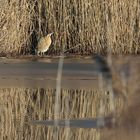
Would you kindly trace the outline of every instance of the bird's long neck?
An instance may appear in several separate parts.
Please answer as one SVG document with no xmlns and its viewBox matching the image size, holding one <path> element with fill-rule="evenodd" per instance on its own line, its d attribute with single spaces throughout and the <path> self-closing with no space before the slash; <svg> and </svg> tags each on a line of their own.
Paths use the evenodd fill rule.
<svg viewBox="0 0 140 140">
<path fill-rule="evenodd" d="M 47 39 L 51 39 L 51 37 L 52 36 L 48 35 L 44 38 Z"/>
</svg>

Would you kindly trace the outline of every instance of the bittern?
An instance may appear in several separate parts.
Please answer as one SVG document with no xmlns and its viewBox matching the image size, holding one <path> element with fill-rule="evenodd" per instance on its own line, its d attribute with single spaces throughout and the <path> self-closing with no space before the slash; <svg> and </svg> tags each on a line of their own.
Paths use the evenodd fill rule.
<svg viewBox="0 0 140 140">
<path fill-rule="evenodd" d="M 49 33 L 48 35 L 41 38 L 40 39 L 37 45 L 36 52 L 37 50 L 37 54 L 38 56 L 41 52 L 41 55 L 45 55 L 44 54 L 49 48 L 52 42 L 51 35 L 54 33 Z"/>
</svg>

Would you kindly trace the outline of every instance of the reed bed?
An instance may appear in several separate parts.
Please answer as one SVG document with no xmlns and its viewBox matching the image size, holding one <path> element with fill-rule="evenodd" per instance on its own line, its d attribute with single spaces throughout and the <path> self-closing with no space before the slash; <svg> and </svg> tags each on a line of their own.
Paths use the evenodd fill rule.
<svg viewBox="0 0 140 140">
<path fill-rule="evenodd" d="M 0 36 L 0 52 L 1 56 L 11 54 L 33 54 L 39 38 L 47 34 L 47 33 L 54 32 L 53 42 L 52 47 L 48 53 L 52 55 L 53 54 L 59 54 L 64 46 L 66 50 L 70 49 L 69 52 L 71 54 L 83 54 L 100 53 L 105 54 L 109 51 L 115 54 L 130 54 L 134 53 L 135 54 L 140 52 L 140 23 L 139 19 L 140 11 L 140 4 L 138 0 L 114 0 L 110 1 L 100 0 L 72 0 L 58 0 L 54 1 L 48 0 L 0 0 L 0 27 L 1 31 Z"/>
<path fill-rule="evenodd" d="M 1 124 L 0 139 L 22 139 L 20 138 L 33 140 L 42 139 L 53 139 L 54 131 L 54 127 L 36 126 L 29 125 L 28 122 L 34 120 L 59 119 L 79 119 L 79 118 L 83 119 L 94 118 L 98 116 L 100 101 L 103 100 L 105 107 L 104 116 L 107 116 L 110 112 L 109 106 L 108 97 L 106 93 L 102 91 L 80 90 L 71 90 L 63 89 L 61 90 L 60 107 L 60 111 L 58 115 L 54 115 L 54 106 L 56 89 L 41 89 L 13 88 L 0 88 L 0 103 L 1 115 L 0 113 Z M 69 138 L 74 140 L 83 140 L 87 139 L 92 140 L 94 139 L 99 140 L 100 136 L 99 130 L 91 129 L 75 128 L 71 128 L 69 132 Z M 67 130 L 70 128 L 59 128 L 59 138 L 63 140 L 66 136 Z M 69 98 L 69 102 L 70 114 L 64 113 L 68 111 L 66 111 L 66 103 L 65 101 L 68 96 Z M 122 103 L 116 100 L 116 105 L 119 109 L 121 107 Z"/>
</svg>

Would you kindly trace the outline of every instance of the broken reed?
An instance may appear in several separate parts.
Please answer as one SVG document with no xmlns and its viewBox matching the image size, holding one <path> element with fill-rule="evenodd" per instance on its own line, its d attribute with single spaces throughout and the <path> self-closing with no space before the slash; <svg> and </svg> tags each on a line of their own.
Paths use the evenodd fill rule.
<svg viewBox="0 0 140 140">
<path fill-rule="evenodd" d="M 0 26 L 1 30 L 0 37 L 0 54 L 6 54 L 11 53 L 18 54 L 22 53 L 23 54 L 34 53 L 34 49 L 37 43 L 38 39 L 42 36 L 46 35 L 47 33 L 54 32 L 53 43 L 53 48 L 49 53 L 56 53 L 62 51 L 62 46 L 64 45 L 66 50 L 75 47 L 77 47 L 69 52 L 73 53 L 84 54 L 89 54 L 93 52 L 103 53 L 107 53 L 107 50 L 111 50 L 111 52 L 117 54 L 121 53 L 125 54 L 130 53 L 136 53 L 140 52 L 140 20 L 139 22 L 140 5 L 139 1 L 135 0 L 113 0 L 109 1 L 101 0 L 72 0 L 54 0 L 56 1 L 48 0 L 8 0 L 10 1 L 0 0 Z"/>
</svg>

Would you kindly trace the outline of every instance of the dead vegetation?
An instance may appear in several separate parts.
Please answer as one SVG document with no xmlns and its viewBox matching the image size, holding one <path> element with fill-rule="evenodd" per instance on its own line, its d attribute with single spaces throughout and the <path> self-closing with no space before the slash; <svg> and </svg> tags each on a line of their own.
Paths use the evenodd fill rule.
<svg viewBox="0 0 140 140">
<path fill-rule="evenodd" d="M 3 55 L 14 54 L 12 55 L 21 54 L 34 54 L 34 50 L 37 44 L 38 39 L 48 33 L 53 32 L 55 33 L 53 39 L 53 48 L 49 52 L 49 54 L 59 54 L 62 50 L 63 45 L 65 50 L 75 47 L 69 51 L 69 53 L 78 54 L 103 53 L 102 54 L 107 53 L 108 49 L 113 53 L 117 54 L 138 53 L 140 52 L 140 20 L 139 22 L 140 5 L 139 1 L 135 0 L 132 1 L 128 0 L 114 0 L 110 1 L 94 0 L 78 0 L 80 1 L 75 0 L 72 2 L 69 0 L 65 1 L 61 0 L 54 1 L 48 0 L 0 0 L 0 27 L 1 31 L 0 36 L 0 54 Z"/>
</svg>

